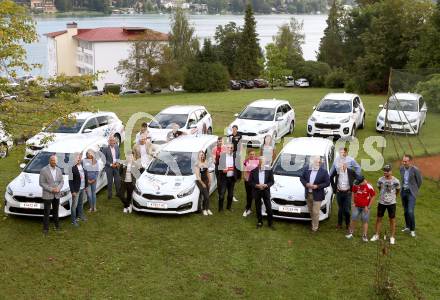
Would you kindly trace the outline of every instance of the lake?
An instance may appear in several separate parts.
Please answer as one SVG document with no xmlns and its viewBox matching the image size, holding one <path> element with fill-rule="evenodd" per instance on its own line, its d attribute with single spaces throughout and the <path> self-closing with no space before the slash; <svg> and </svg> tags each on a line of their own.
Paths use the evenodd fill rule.
<svg viewBox="0 0 440 300">
<path fill-rule="evenodd" d="M 37 31 L 40 37 L 38 42 L 30 45 L 26 45 L 29 63 L 38 63 L 43 65 L 42 69 L 34 70 L 33 75 L 47 76 L 47 42 L 46 38 L 43 34 L 55 31 L 64 30 L 67 23 L 73 21 L 77 22 L 79 28 L 110 27 L 133 26 L 140 26 L 163 32 L 169 32 L 170 28 L 169 19 L 169 15 L 150 14 L 152 15 L 130 15 L 97 17 L 93 17 L 39 18 L 35 18 L 37 26 Z M 304 22 L 305 43 L 303 49 L 305 59 L 310 60 L 316 59 L 316 52 L 319 47 L 319 43 L 326 25 L 326 15 L 256 15 L 257 27 L 257 32 L 259 36 L 261 46 L 263 47 L 268 43 L 272 42 L 272 38 L 277 32 L 279 26 L 289 21 L 291 17 Z M 213 38 L 216 26 L 220 25 L 224 25 L 232 21 L 242 26 L 244 17 L 243 15 L 190 15 L 190 21 L 195 27 L 196 34 L 200 39 L 207 38 Z"/>
</svg>

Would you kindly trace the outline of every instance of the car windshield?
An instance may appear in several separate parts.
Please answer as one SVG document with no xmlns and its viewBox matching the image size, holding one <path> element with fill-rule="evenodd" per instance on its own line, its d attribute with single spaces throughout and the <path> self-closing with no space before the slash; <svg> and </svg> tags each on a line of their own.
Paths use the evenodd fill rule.
<svg viewBox="0 0 440 300">
<path fill-rule="evenodd" d="M 50 156 L 54 154 L 57 156 L 58 160 L 58 167 L 60 167 L 63 171 L 63 175 L 64 173 L 64 168 L 65 166 L 70 164 L 69 161 L 72 160 L 72 165 L 73 163 L 73 154 L 71 153 L 62 153 L 44 152 L 40 152 L 30 161 L 24 169 L 23 171 L 27 173 L 39 174 L 42 168 L 48 165 Z"/>
<path fill-rule="evenodd" d="M 158 157 L 153 160 L 149 166 L 147 172 L 152 174 L 172 176 L 187 176 L 193 174 L 192 157 L 196 157 L 196 153 L 188 152 L 177 152 L 161 151 L 158 156 Z"/>
<path fill-rule="evenodd" d="M 389 110 L 397 110 L 406 111 L 417 112 L 418 110 L 418 106 L 417 101 L 413 100 L 407 100 L 397 99 L 399 100 L 394 99 L 390 99 L 389 102 Z"/>
<path fill-rule="evenodd" d="M 84 119 L 75 119 L 77 120 L 64 121 L 58 120 L 54 122 L 50 125 L 44 130 L 45 132 L 56 133 L 78 133 L 83 125 L 85 121 Z"/>
<path fill-rule="evenodd" d="M 321 102 L 318 106 L 316 110 L 320 112 L 337 113 L 348 113 L 352 111 L 352 105 L 351 101 L 341 100 L 337 100 L 325 99 L 325 100 Z"/>
<path fill-rule="evenodd" d="M 245 110 L 241 112 L 241 114 L 237 117 L 240 119 L 256 120 L 267 121 L 273 121 L 274 117 L 274 112 L 276 111 L 272 108 L 268 108 L 254 107 L 247 106 Z"/>
<path fill-rule="evenodd" d="M 149 125 L 150 128 L 170 129 L 172 128 L 172 124 L 175 123 L 181 128 L 185 127 L 187 121 L 188 115 L 186 114 L 167 114 L 159 113 L 159 114 L 155 116 L 155 120 L 152 121 Z"/>
<path fill-rule="evenodd" d="M 278 157 L 273 166 L 273 171 L 275 175 L 297 177 L 301 176 L 305 168 L 309 168 L 310 160 L 311 156 L 283 153 Z M 322 167 L 327 170 L 325 159 L 321 156 L 321 161 L 323 161 Z"/>
</svg>

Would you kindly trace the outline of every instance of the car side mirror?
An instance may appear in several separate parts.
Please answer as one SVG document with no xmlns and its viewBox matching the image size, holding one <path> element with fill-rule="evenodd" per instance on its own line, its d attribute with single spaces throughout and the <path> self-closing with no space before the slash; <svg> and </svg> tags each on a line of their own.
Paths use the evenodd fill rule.
<svg viewBox="0 0 440 300">
<path fill-rule="evenodd" d="M 234 115 L 235 117 L 239 117 L 237 116 L 240 114 L 236 113 Z"/>
<path fill-rule="evenodd" d="M 381 104 L 380 103 L 379 108 L 384 108 L 384 106 L 385 105 Z"/>
<path fill-rule="evenodd" d="M 423 108 L 422 107 L 421 112 L 427 112 L 427 108 Z"/>
<path fill-rule="evenodd" d="M 83 133 L 90 133 L 93 131 L 90 129 L 85 129 L 84 128 Z"/>
<path fill-rule="evenodd" d="M 19 166 L 21 170 L 22 169 L 23 170 L 26 166 L 26 164 L 25 163 L 21 163 Z"/>
</svg>

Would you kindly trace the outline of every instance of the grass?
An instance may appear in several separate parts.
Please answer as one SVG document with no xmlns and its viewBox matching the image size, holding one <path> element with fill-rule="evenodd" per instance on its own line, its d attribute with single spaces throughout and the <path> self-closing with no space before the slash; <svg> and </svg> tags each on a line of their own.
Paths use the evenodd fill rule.
<svg viewBox="0 0 440 300">
<path fill-rule="evenodd" d="M 331 218 L 322 223 L 319 234 L 311 236 L 307 222 L 276 221 L 277 231 L 273 232 L 264 227 L 257 232 L 255 214 L 245 219 L 241 215 L 244 204 L 244 188 L 241 182 L 237 189 L 239 202 L 233 204 L 233 213 L 216 214 L 217 200 L 216 192 L 211 198 L 214 216 L 205 218 L 198 214 L 177 217 L 137 214 L 123 215 L 120 202 L 115 199 L 108 201 L 104 191 L 98 195 L 98 212 L 89 216 L 89 221 L 76 230 L 71 227 L 68 219 L 61 221 L 64 231 L 58 234 L 51 231 L 49 237 L 43 238 L 41 231 L 41 220 L 6 216 L 0 219 L 0 267 L 0 298 L 49 299 L 68 298 L 91 299 L 114 298 L 188 299 L 221 299 L 236 298 L 267 299 L 322 298 L 326 299 L 347 298 L 378 299 L 374 289 L 377 247 L 372 243 L 361 243 L 358 229 L 355 240 L 347 241 L 342 231 L 336 231 L 336 207 L 335 202 Z M 418 233 L 416 240 L 398 232 L 396 245 L 391 248 L 391 278 L 403 300 L 421 296 L 427 299 L 440 299 L 440 221 L 438 217 L 438 185 L 426 179 L 419 196 L 416 209 Z M 214 132 L 222 135 L 223 129 L 248 102 L 260 98 L 282 98 L 290 100 L 296 110 L 297 122 L 294 136 L 305 136 L 305 123 L 311 112 L 311 108 L 329 90 L 319 89 L 282 89 L 277 91 L 260 90 L 204 94 L 175 94 L 125 97 L 118 100 L 99 98 L 91 100 L 97 109 L 115 111 L 125 122 L 133 112 L 145 111 L 153 115 L 165 107 L 174 104 L 204 104 L 214 117 Z M 16 147 L 7 159 L 0 161 L 0 194 L 4 194 L 7 183 L 19 173 L 18 162 L 23 157 L 23 147 Z M 440 139 L 435 129 L 440 126 L 440 115 L 430 114 L 420 136 L 432 154 L 440 152 Z M 375 135 L 374 124 L 379 104 L 384 102 L 385 96 L 362 96 L 367 112 L 367 128 L 357 132 L 361 142 L 369 135 Z M 397 218 L 398 230 L 403 226 L 403 209 L 398 202 Z M 385 152 L 388 161 L 395 158 L 392 144 L 389 140 Z M 380 176 L 380 172 L 367 172 L 367 178 L 373 183 Z M 411 138 L 415 153 L 423 155 L 423 148 Z M 409 147 L 405 137 L 401 137 L 401 153 Z M 370 221 L 370 235 L 374 224 L 373 216 Z M 358 159 L 368 157 L 361 150 Z"/>
</svg>

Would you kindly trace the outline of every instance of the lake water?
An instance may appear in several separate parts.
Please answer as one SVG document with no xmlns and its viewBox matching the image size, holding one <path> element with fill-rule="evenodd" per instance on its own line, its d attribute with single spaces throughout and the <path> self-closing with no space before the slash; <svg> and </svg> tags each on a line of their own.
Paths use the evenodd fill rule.
<svg viewBox="0 0 440 300">
<path fill-rule="evenodd" d="M 33 75 L 47 75 L 47 42 L 46 37 L 42 34 L 65 29 L 67 23 L 73 21 L 77 22 L 79 28 L 109 27 L 132 26 L 140 26 L 149 28 L 163 32 L 169 32 L 170 28 L 169 19 L 169 15 L 158 15 L 133 15 L 94 17 L 42 18 L 36 18 L 37 30 L 40 37 L 38 42 L 27 46 L 28 58 L 28 63 L 38 63 L 44 65 L 41 69 L 33 71 Z M 326 15 L 256 15 L 257 27 L 257 32 L 259 36 L 261 46 L 263 47 L 268 43 L 272 42 L 272 38 L 277 32 L 279 26 L 289 21 L 291 17 L 304 22 L 305 43 L 303 46 L 303 51 L 305 59 L 313 61 L 316 57 L 316 52 L 319 47 L 319 43 L 326 25 Z M 190 21 L 195 26 L 196 35 L 200 38 L 213 38 L 216 26 L 220 25 L 224 25 L 231 21 L 235 22 L 242 27 L 243 23 L 243 15 L 190 15 Z"/>
</svg>

